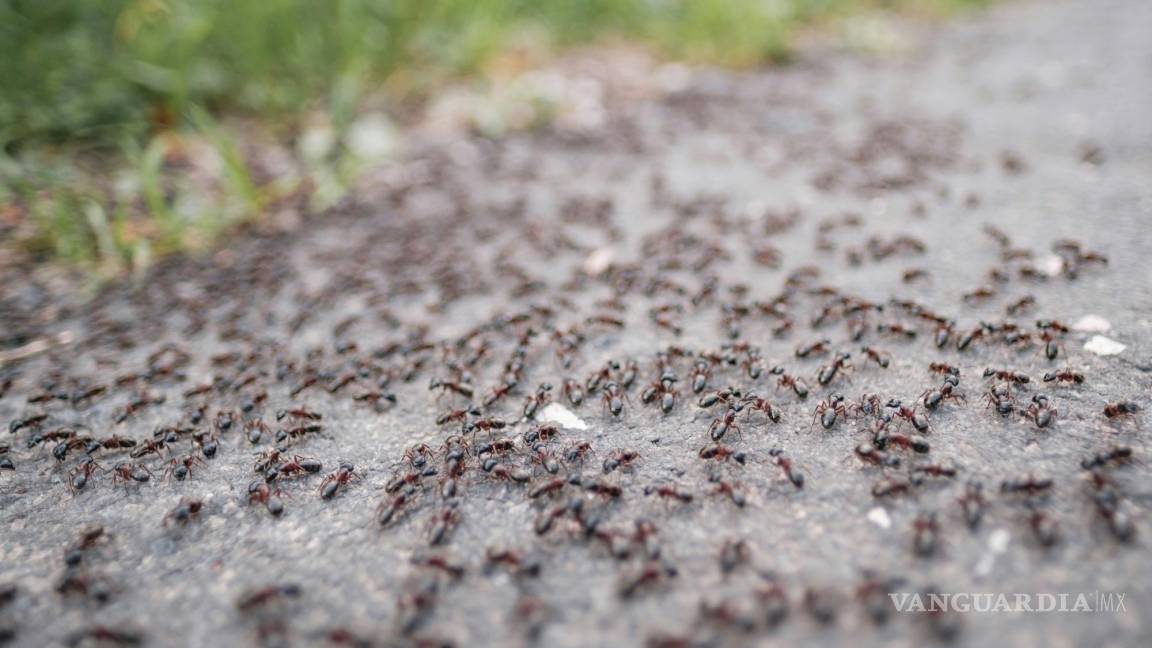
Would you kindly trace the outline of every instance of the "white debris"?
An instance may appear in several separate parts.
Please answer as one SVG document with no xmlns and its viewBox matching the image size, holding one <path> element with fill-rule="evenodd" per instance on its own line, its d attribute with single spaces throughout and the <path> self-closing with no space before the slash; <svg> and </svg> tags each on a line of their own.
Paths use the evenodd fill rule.
<svg viewBox="0 0 1152 648">
<path fill-rule="evenodd" d="M 590 253 L 583 263 L 583 269 L 585 273 L 592 276 L 596 276 L 607 270 L 613 260 L 613 252 L 611 248 L 607 247 L 601 247 Z"/>
<path fill-rule="evenodd" d="M 1006 550 L 1010 541 L 1011 535 L 1006 529 L 998 529 L 990 534 L 988 541 L 989 550 L 994 553 L 1004 553 Z"/>
<path fill-rule="evenodd" d="M 1051 277 L 1055 277 L 1060 275 L 1064 268 L 1064 262 L 1063 258 L 1055 254 L 1051 254 L 1041 258 L 1038 264 L 1039 269 L 1047 275 Z"/>
<path fill-rule="evenodd" d="M 879 507 L 875 507 L 868 512 L 867 519 L 881 528 L 886 530 L 891 527 L 891 519 L 885 508 Z"/>
<path fill-rule="evenodd" d="M 1110 322 L 1106 319 L 1098 315 L 1093 314 L 1089 314 L 1083 316 L 1074 323 L 1072 328 L 1077 331 L 1095 333 L 1103 333 L 1108 332 L 1111 328 Z"/>
<path fill-rule="evenodd" d="M 551 402 L 539 413 L 538 418 L 543 421 L 555 423 L 566 429 L 585 430 L 589 429 L 587 423 L 574 414 L 571 410 L 556 402 Z"/>
<path fill-rule="evenodd" d="M 1084 345 L 1084 349 L 1101 356 L 1117 355 L 1123 352 L 1127 348 L 1126 345 L 1101 335 L 1095 335 Z"/>
<path fill-rule="evenodd" d="M 986 576 L 990 574 L 994 565 L 997 556 L 1005 552 L 1008 546 L 1011 536 L 1007 530 L 1003 529 L 998 529 L 990 534 L 988 541 L 988 551 L 983 554 L 975 569 L 976 573 L 980 576 Z"/>
</svg>

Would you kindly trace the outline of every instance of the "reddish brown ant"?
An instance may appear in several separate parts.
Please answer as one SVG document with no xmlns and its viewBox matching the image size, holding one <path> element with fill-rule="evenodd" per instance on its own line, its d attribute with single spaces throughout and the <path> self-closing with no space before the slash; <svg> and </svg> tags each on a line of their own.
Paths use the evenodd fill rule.
<svg viewBox="0 0 1152 648">
<path fill-rule="evenodd" d="M 744 464 L 747 458 L 746 454 L 742 451 L 737 451 L 727 446 L 717 443 L 717 444 L 703 447 L 699 452 L 699 457 L 706 460 L 715 459 L 719 461 L 726 461 L 729 457 L 740 464 Z"/>
<path fill-rule="evenodd" d="M 777 388 L 791 388 L 799 399 L 803 400 L 808 396 L 809 390 L 808 386 L 802 378 L 792 376 L 786 373 L 781 373 L 777 384 Z"/>
<path fill-rule="evenodd" d="M 983 495 L 983 483 L 976 481 L 969 481 L 965 486 L 964 495 L 957 500 L 960 504 L 965 521 L 970 529 L 976 529 L 981 523 L 987 503 Z"/>
<path fill-rule="evenodd" d="M 282 409 L 276 412 L 276 420 L 279 421 L 287 417 L 299 420 L 308 420 L 317 421 L 322 420 L 323 416 L 319 413 L 304 407 L 296 407 L 294 408 Z"/>
<path fill-rule="evenodd" d="M 782 449 L 774 448 L 769 451 L 769 455 L 773 457 L 773 462 L 777 465 L 792 484 L 798 489 L 802 489 L 805 482 L 805 475 L 801 472 L 795 469 L 792 460 L 784 456 Z"/>
<path fill-rule="evenodd" d="M 611 413 L 614 417 L 618 417 L 621 413 L 623 409 L 626 396 L 618 383 L 609 381 L 606 385 L 602 397 L 603 406 L 605 410 Z"/>
<path fill-rule="evenodd" d="M 528 491 L 527 496 L 531 499 L 535 499 L 543 495 L 548 495 L 553 496 L 559 493 L 569 481 L 565 478 L 554 478 L 538 484 Z"/>
<path fill-rule="evenodd" d="M 204 464 L 204 461 L 192 454 L 185 455 L 171 458 L 168 462 L 169 466 L 166 472 L 179 481 L 182 481 L 192 474 L 192 466 L 197 463 Z"/>
<path fill-rule="evenodd" d="M 910 328 L 899 322 L 879 323 L 876 328 L 877 332 L 886 335 L 903 337 L 904 339 L 911 340 L 916 338 L 918 334 L 916 330 Z"/>
<path fill-rule="evenodd" d="M 473 388 L 469 385 L 462 383 L 447 381 L 436 378 L 433 378 L 429 384 L 429 390 L 433 390 L 440 389 L 442 394 L 446 392 L 452 392 L 466 398 L 472 398 L 474 393 Z M 486 407 L 489 404 L 485 403 Z"/>
<path fill-rule="evenodd" d="M 831 383 L 840 372 L 852 369 L 851 358 L 850 354 L 846 353 L 841 353 L 836 356 L 831 364 L 821 367 L 817 375 L 817 380 L 818 384 L 825 386 Z"/>
<path fill-rule="evenodd" d="M 1001 482 L 1001 492 L 1007 494 L 1021 494 L 1032 496 L 1047 492 L 1053 487 L 1054 481 L 1049 478 L 1038 479 L 1032 476 L 1022 478 L 1005 480 Z"/>
<path fill-rule="evenodd" d="M 164 525 L 170 522 L 181 525 L 185 525 L 193 518 L 198 516 L 203 506 L 203 501 L 198 499 L 182 498 L 176 507 L 167 513 L 163 520 Z"/>
<path fill-rule="evenodd" d="M 654 495 L 661 498 L 668 499 L 673 499 L 682 504 L 690 504 L 695 497 L 692 493 L 681 490 L 673 485 L 663 484 L 656 487 L 648 487 L 644 489 L 644 495 Z"/>
<path fill-rule="evenodd" d="M 931 363 L 929 366 L 929 371 L 936 374 L 945 375 L 959 376 L 960 372 L 959 368 L 945 363 Z"/>
<path fill-rule="evenodd" d="M 298 598 L 302 592 L 302 588 L 295 584 L 284 584 L 267 586 L 250 592 L 240 597 L 236 603 L 237 609 L 242 612 L 252 612 L 260 608 L 279 603 L 291 598 Z"/>
<path fill-rule="evenodd" d="M 720 441 L 730 430 L 742 435 L 740 426 L 736 424 L 736 420 L 742 408 L 741 406 L 737 405 L 729 408 L 724 415 L 713 420 L 709 428 L 709 434 L 714 441 Z"/>
<path fill-rule="evenodd" d="M 548 383 L 542 383 L 537 389 L 535 394 L 526 398 L 523 410 L 524 419 L 533 419 L 539 409 L 551 401 L 551 395 L 552 385 Z"/>
<path fill-rule="evenodd" d="M 831 340 L 827 339 L 822 339 L 807 344 L 798 346 L 795 350 L 795 356 L 798 358 L 806 358 L 812 356 L 819 356 L 828 353 Z"/>
<path fill-rule="evenodd" d="M 939 526 L 935 512 L 919 514 L 913 522 L 913 547 L 916 554 L 923 557 L 931 556 L 935 552 L 939 535 Z"/>
<path fill-rule="evenodd" d="M 1024 417 L 1031 420 L 1040 428 L 1044 428 L 1048 426 L 1055 420 L 1058 415 L 1058 410 L 1050 406 L 1047 397 L 1039 394 L 1033 397 L 1033 403 L 1028 406 L 1024 413 Z"/>
<path fill-rule="evenodd" d="M 859 459 L 865 463 L 878 466 L 894 468 L 899 466 L 900 462 L 900 458 L 894 455 L 889 454 L 881 450 L 870 444 L 862 443 L 855 448 L 854 453 Z"/>
<path fill-rule="evenodd" d="M 584 402 L 584 391 L 576 380 L 569 379 L 565 379 L 561 389 L 561 394 L 566 398 L 573 407 L 578 407 Z"/>
<path fill-rule="evenodd" d="M 1069 369 L 1065 369 L 1052 372 L 1045 373 L 1043 377 L 1043 382 L 1055 382 L 1081 384 L 1085 379 L 1083 374 Z"/>
<path fill-rule="evenodd" d="M 887 353 L 868 346 L 861 347 L 861 352 L 865 354 L 866 357 L 882 368 L 888 368 L 890 363 L 890 357 Z"/>
<path fill-rule="evenodd" d="M 572 443 L 566 447 L 563 454 L 565 461 L 572 463 L 578 461 L 583 461 L 588 454 L 593 453 L 591 446 L 587 441 L 578 441 Z"/>
<path fill-rule="evenodd" d="M 670 565 L 657 560 L 650 560 L 643 565 L 639 571 L 622 579 L 618 587 L 619 597 L 626 599 L 632 598 L 641 590 L 654 585 L 667 578 L 675 577 L 678 573 L 676 569 Z"/>
<path fill-rule="evenodd" d="M 1113 464 L 1122 464 L 1127 463 L 1132 460 L 1133 454 L 1133 449 L 1129 446 L 1114 446 L 1106 450 L 1098 453 L 1081 461 L 1081 467 L 1087 470 L 1103 467 Z"/>
<path fill-rule="evenodd" d="M 839 416 L 848 416 L 849 412 L 847 405 L 844 402 L 844 397 L 840 394 L 833 394 L 829 398 L 824 400 L 817 404 L 813 414 L 812 423 L 814 423 L 818 418 L 825 429 L 830 429 L 836 422 Z"/>
<path fill-rule="evenodd" d="M 735 506 L 742 508 L 746 505 L 747 499 L 741 489 L 739 484 L 721 480 L 716 482 L 716 489 L 713 494 L 718 495 L 726 495 Z"/>
<path fill-rule="evenodd" d="M 336 494 L 339 488 L 353 480 L 358 480 L 361 478 L 355 472 L 354 466 L 350 463 L 342 463 L 335 472 L 331 473 L 325 477 L 318 490 L 322 499 L 332 499 Z"/>
<path fill-rule="evenodd" d="M 264 504 L 269 513 L 274 516 L 278 516 L 282 514 L 284 509 L 282 501 L 280 497 L 282 493 L 279 489 L 274 489 L 262 480 L 255 480 L 250 483 L 248 487 L 248 500 L 249 504 L 256 503 L 260 503 Z"/>
<path fill-rule="evenodd" d="M 459 525 L 460 519 L 460 512 L 453 506 L 448 506 L 443 508 L 435 514 L 429 522 L 428 537 L 430 545 L 434 546 L 442 544 L 449 539 L 454 529 Z"/>
<path fill-rule="evenodd" d="M 603 463 L 604 474 L 612 472 L 621 467 L 628 467 L 634 462 L 640 458 L 639 453 L 633 450 L 627 449 L 617 449 L 609 452 Z"/>
<path fill-rule="evenodd" d="M 870 491 L 875 498 L 891 497 L 896 495 L 911 494 L 920 483 L 917 479 L 897 479 L 889 478 L 876 482 Z"/>
<path fill-rule="evenodd" d="M 123 462 L 113 467 L 113 484 L 121 481 L 127 484 L 133 481 L 140 483 L 148 482 L 151 478 L 152 474 L 148 469 L 141 465 L 128 462 Z"/>
<path fill-rule="evenodd" d="M 1116 419 L 1120 417 L 1132 416 L 1140 411 L 1140 406 L 1133 402 L 1129 401 L 1121 401 L 1117 402 L 1109 403 L 1104 407 L 1103 414 L 1109 419 Z"/>
</svg>

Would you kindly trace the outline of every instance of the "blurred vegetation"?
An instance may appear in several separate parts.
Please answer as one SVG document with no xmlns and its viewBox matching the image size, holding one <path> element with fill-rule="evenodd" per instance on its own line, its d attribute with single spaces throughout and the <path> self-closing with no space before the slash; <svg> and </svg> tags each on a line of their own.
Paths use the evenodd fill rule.
<svg viewBox="0 0 1152 648">
<path fill-rule="evenodd" d="M 368 97 L 421 97 L 446 80 L 476 75 L 497 55 L 528 42 L 547 51 L 591 42 L 624 41 L 646 44 L 668 58 L 742 66 L 786 59 L 796 28 L 876 9 L 940 13 L 990 0 L 0 0 L 0 227 L 6 219 L 33 223 L 26 245 L 40 256 L 60 257 L 114 272 L 139 265 L 153 254 L 206 245 L 233 224 L 258 216 L 267 204 L 322 176 L 329 186 L 340 186 L 352 172 L 336 158 L 339 146 L 307 162 L 300 176 L 281 182 L 255 181 L 245 155 L 249 131 L 221 126 L 221 118 L 248 120 L 285 140 L 297 136 L 304 122 L 322 113 L 339 142 Z M 192 200 L 176 175 L 190 147 L 202 151 L 220 171 L 221 195 Z"/>
</svg>

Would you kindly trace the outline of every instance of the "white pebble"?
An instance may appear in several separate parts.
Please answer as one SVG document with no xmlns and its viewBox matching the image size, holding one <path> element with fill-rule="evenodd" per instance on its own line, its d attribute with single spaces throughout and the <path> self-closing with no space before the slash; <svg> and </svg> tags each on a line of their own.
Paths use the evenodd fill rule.
<svg viewBox="0 0 1152 648">
<path fill-rule="evenodd" d="M 566 429 L 584 430 L 588 430 L 588 425 L 570 410 L 559 403 L 551 402 L 540 412 L 539 417 L 542 421 L 555 423 Z"/>
<path fill-rule="evenodd" d="M 1095 335 L 1084 345 L 1084 349 L 1101 356 L 1117 355 L 1121 353 L 1127 348 L 1126 345 L 1101 335 Z"/>
<path fill-rule="evenodd" d="M 868 512 L 867 519 L 881 528 L 886 530 L 891 527 L 891 519 L 885 508 L 879 507 L 875 507 Z"/>
</svg>

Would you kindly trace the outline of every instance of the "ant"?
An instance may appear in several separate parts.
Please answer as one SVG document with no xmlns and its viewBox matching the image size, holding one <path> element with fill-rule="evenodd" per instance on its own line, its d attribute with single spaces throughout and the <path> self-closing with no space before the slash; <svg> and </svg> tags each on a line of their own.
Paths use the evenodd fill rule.
<svg viewBox="0 0 1152 648">
<path fill-rule="evenodd" d="M 1059 526 L 1057 521 L 1045 512 L 1039 510 L 1035 510 L 1029 515 L 1028 520 L 1029 525 L 1038 542 L 1045 547 L 1051 547 L 1059 541 Z"/>
<path fill-rule="evenodd" d="M 535 394 L 526 398 L 523 410 L 524 419 L 533 419 L 539 408 L 551 401 L 551 395 L 552 385 L 548 383 L 542 383 L 537 389 Z"/>
<path fill-rule="evenodd" d="M 742 408 L 740 405 L 734 405 L 729 408 L 722 417 L 714 419 L 709 428 L 709 433 L 712 439 L 717 442 L 721 440 L 730 429 L 742 435 L 740 426 L 736 424 L 736 420 Z"/>
<path fill-rule="evenodd" d="M 661 410 L 665 414 L 669 414 L 675 406 L 675 401 L 676 397 L 680 392 L 672 387 L 678 379 L 674 374 L 666 372 L 661 376 L 659 381 L 652 383 L 641 393 L 641 402 L 645 404 L 653 402 L 659 397 Z"/>
<path fill-rule="evenodd" d="M 1086 470 L 1091 470 L 1097 468 L 1104 467 L 1110 464 L 1121 464 L 1129 462 L 1132 458 L 1133 454 L 1133 449 L 1129 446 L 1115 446 L 1102 452 L 1097 453 L 1089 458 L 1082 460 L 1081 467 Z"/>
<path fill-rule="evenodd" d="M 896 400 L 894 403 L 890 403 L 889 406 L 895 408 L 894 416 L 903 420 L 910 422 L 917 431 L 923 433 L 928 432 L 931 428 L 929 421 L 926 415 L 918 411 L 916 407 L 910 408 L 902 405 Z"/>
<path fill-rule="evenodd" d="M 28 416 L 12 420 L 9 425 L 9 430 L 10 434 L 15 434 L 23 429 L 28 428 L 39 430 L 40 426 L 46 421 L 49 415 L 45 413 Z"/>
<path fill-rule="evenodd" d="M 917 331 L 897 322 L 891 322 L 878 324 L 876 329 L 878 333 L 886 334 L 894 336 L 901 336 L 908 340 L 914 340 L 918 335 Z"/>
<path fill-rule="evenodd" d="M 379 525 L 383 527 L 389 525 L 404 508 L 409 504 L 413 497 L 417 492 L 415 488 L 408 488 L 391 499 L 381 503 L 377 508 L 376 513 L 376 518 Z"/>
<path fill-rule="evenodd" d="M 708 382 L 711 378 L 712 366 L 711 361 L 704 359 L 699 359 L 695 361 L 691 374 L 692 393 L 699 394 L 707 388 Z"/>
<path fill-rule="evenodd" d="M 481 411 L 476 405 L 471 405 L 462 409 L 451 409 L 439 415 L 436 420 L 436 425 L 444 425 L 451 422 L 465 422 L 468 416 L 481 416 Z"/>
<path fill-rule="evenodd" d="M 718 480 L 716 489 L 714 492 L 715 495 L 727 495 L 731 502 L 739 508 L 743 508 L 747 502 L 747 498 L 740 489 L 738 484 L 726 481 Z"/>
<path fill-rule="evenodd" d="M 730 405 L 736 401 L 741 399 L 742 395 L 741 391 L 734 387 L 729 387 L 722 390 L 711 392 L 702 396 L 698 402 L 699 407 L 704 408 L 708 408 L 718 403 L 722 403 Z"/>
<path fill-rule="evenodd" d="M 659 486 L 649 486 L 645 488 L 645 495 L 656 495 L 667 500 L 674 500 L 684 504 L 691 503 L 695 496 L 691 493 L 683 491 L 672 485 L 661 485 Z"/>
<path fill-rule="evenodd" d="M 292 477 L 298 475 L 319 473 L 322 469 L 322 463 L 318 460 L 305 458 L 298 455 L 294 455 L 291 461 L 286 461 L 275 467 L 268 470 L 265 475 L 266 481 L 271 481 L 279 477 Z"/>
<path fill-rule="evenodd" d="M 1004 480 L 1001 484 L 1001 492 L 1007 494 L 1023 494 L 1031 496 L 1049 491 L 1054 486 L 1054 481 L 1050 478 L 1046 478 L 1038 479 L 1032 476 L 1023 478 Z"/>
<path fill-rule="evenodd" d="M 975 530 L 980 524 L 987 506 L 987 502 L 983 495 L 983 483 L 974 480 L 966 483 L 964 494 L 957 500 L 960 505 L 966 524 L 970 529 Z"/>
<path fill-rule="evenodd" d="M 619 597 L 626 599 L 632 598 L 642 589 L 652 586 L 666 578 L 675 578 L 678 574 L 678 570 L 673 566 L 659 560 L 650 560 L 636 573 L 622 579 L 618 587 Z"/>
<path fill-rule="evenodd" d="M 775 423 L 779 423 L 781 419 L 781 414 L 778 408 L 774 407 L 768 400 L 758 396 L 754 393 L 750 393 L 741 400 L 741 406 L 747 409 L 747 416 L 751 416 L 752 412 L 756 411 L 760 411 L 764 413 L 771 422 Z"/>
<path fill-rule="evenodd" d="M 773 457 L 773 462 L 777 465 L 792 484 L 798 489 L 802 489 L 805 482 L 805 475 L 794 468 L 792 460 L 784 456 L 782 449 L 774 448 L 769 451 L 769 455 Z"/>
<path fill-rule="evenodd" d="M 1085 381 L 1084 374 L 1068 369 L 1045 373 L 1043 377 L 1043 382 L 1055 382 L 1081 384 Z"/>
<path fill-rule="evenodd" d="M 85 457 L 69 472 L 69 477 L 68 486 L 73 493 L 83 489 L 87 484 L 91 476 L 98 470 L 103 469 L 90 457 Z"/>
<path fill-rule="evenodd" d="M 874 484 L 871 490 L 873 497 L 878 498 L 889 497 L 904 494 L 910 494 L 921 482 L 917 479 L 893 479 L 889 478 L 880 481 Z"/>
<path fill-rule="evenodd" d="M 1021 385 L 1029 383 L 1030 379 L 1027 375 L 1007 370 L 998 370 L 991 368 L 987 368 L 983 374 L 984 378 L 994 377 L 999 380 L 1007 382 L 1016 385 Z"/>
<path fill-rule="evenodd" d="M 890 363 L 890 356 L 885 352 L 881 351 L 869 346 L 865 346 L 861 348 L 861 352 L 864 353 L 867 358 L 871 360 L 880 367 L 885 369 L 889 367 Z"/>
<path fill-rule="evenodd" d="M 1109 403 L 1104 407 L 1103 414 L 1109 419 L 1116 419 L 1120 417 L 1134 415 L 1140 411 L 1140 406 L 1133 402 L 1129 401 L 1121 401 L 1117 402 Z"/>
<path fill-rule="evenodd" d="M 180 525 L 186 525 L 193 517 L 197 517 L 203 506 L 203 500 L 195 499 L 182 498 L 176 507 L 166 514 L 162 523 L 166 524 L 170 521 Z"/>
<path fill-rule="evenodd" d="M 568 481 L 566 478 L 555 478 L 538 484 L 528 491 L 527 496 L 531 499 L 535 499 L 543 495 L 548 495 L 553 496 L 557 494 L 567 485 Z"/>
<path fill-rule="evenodd" d="M 597 392 L 602 384 L 606 381 L 610 381 L 613 372 L 619 370 L 621 365 L 616 361 L 610 360 L 599 370 L 588 378 L 585 384 L 587 394 L 593 394 Z"/>
<path fill-rule="evenodd" d="M 303 588 L 295 584 L 284 584 L 267 586 L 250 592 L 242 596 L 236 603 L 237 609 L 242 612 L 251 612 L 257 609 L 262 608 L 274 603 L 281 602 L 286 599 L 300 597 Z"/>
<path fill-rule="evenodd" d="M 815 409 L 812 421 L 813 424 L 819 418 L 822 426 L 826 429 L 830 429 L 836 422 L 839 416 L 848 416 L 848 409 L 844 402 L 844 397 L 840 394 L 833 394 L 827 399 L 820 402 Z"/>
<path fill-rule="evenodd" d="M 169 467 L 166 472 L 179 481 L 182 481 L 192 474 L 192 466 L 197 463 L 204 464 L 204 461 L 192 454 L 187 454 L 181 457 L 174 457 L 169 460 Z"/>
<path fill-rule="evenodd" d="M 640 458 L 639 453 L 633 450 L 627 449 L 617 449 L 610 452 L 606 457 L 603 463 L 603 468 L 605 474 L 615 471 L 618 467 L 627 467 Z"/>
<path fill-rule="evenodd" d="M 799 399 L 806 399 L 809 393 L 809 388 L 803 378 L 794 377 L 786 373 L 781 372 L 777 384 L 777 388 L 791 388 Z"/>
<path fill-rule="evenodd" d="M 725 461 L 730 458 L 742 465 L 747 461 L 747 455 L 742 451 L 737 451 L 727 446 L 718 443 L 714 445 L 702 447 L 699 453 L 699 457 L 704 460 L 715 459 L 719 461 Z"/>
<path fill-rule="evenodd" d="M 427 463 L 428 458 L 435 456 L 432 450 L 427 444 L 421 443 L 407 448 L 402 456 L 401 460 L 407 462 L 415 468 L 423 468 Z"/>
<path fill-rule="evenodd" d="M 1136 528 L 1130 515 L 1125 511 L 1121 509 L 1121 501 L 1114 491 L 1108 490 L 1096 494 L 1094 501 L 1098 513 L 1105 522 L 1109 530 L 1120 542 L 1125 543 L 1131 541 L 1136 532 Z"/>
<path fill-rule="evenodd" d="M 985 286 L 977 288 L 962 295 L 962 299 L 966 304 L 973 305 L 982 302 L 995 296 L 998 292 L 992 287 Z"/>
<path fill-rule="evenodd" d="M 472 398 L 474 393 L 473 389 L 470 385 L 458 382 L 447 381 L 436 378 L 432 378 L 429 384 L 429 390 L 440 389 L 442 394 L 450 391 L 466 398 Z"/>
<path fill-rule="evenodd" d="M 917 453 L 926 454 L 930 451 L 930 444 L 924 437 L 917 435 L 910 436 L 898 433 L 889 432 L 886 430 L 881 430 L 874 435 L 873 444 L 881 450 L 885 449 L 890 445 L 897 446 L 906 449 L 910 449 Z"/>
<path fill-rule="evenodd" d="M 569 403 L 574 407 L 578 407 L 584 402 L 584 392 L 578 382 L 572 379 L 565 379 L 562 385 L 561 394 L 568 399 Z"/>
<path fill-rule="evenodd" d="M 820 385 L 825 386 L 832 382 L 841 370 L 848 370 L 852 369 L 852 365 L 850 361 L 851 357 L 849 353 L 841 353 L 836 356 L 831 364 L 821 367 L 817 375 L 817 381 Z"/>
<path fill-rule="evenodd" d="M 817 356 L 826 354 L 829 350 L 832 341 L 828 339 L 821 339 L 807 344 L 798 346 L 795 350 L 795 356 L 798 358 L 806 358 L 812 356 Z"/>
<path fill-rule="evenodd" d="M 152 473 L 146 468 L 138 464 L 127 462 L 123 462 L 113 467 L 113 484 L 122 481 L 126 484 L 132 481 L 143 483 L 147 482 L 151 479 Z"/>
<path fill-rule="evenodd" d="M 931 363 L 929 366 L 929 372 L 942 375 L 959 376 L 960 372 L 959 368 L 945 363 Z"/>
<path fill-rule="evenodd" d="M 854 453 L 860 460 L 868 464 L 885 467 L 894 468 L 898 467 L 900 463 L 900 458 L 894 455 L 889 454 L 867 443 L 861 443 L 855 448 Z"/>
<path fill-rule="evenodd" d="M 248 498 L 249 504 L 256 503 L 260 503 L 264 504 L 269 513 L 274 516 L 279 516 L 283 513 L 284 507 L 280 495 L 282 494 L 280 490 L 271 488 L 268 484 L 260 480 L 255 480 L 250 483 L 248 487 Z"/>
<path fill-rule="evenodd" d="M 429 544 L 434 546 L 442 544 L 449 538 L 452 532 L 459 523 L 460 519 L 460 512 L 453 506 L 447 506 L 436 513 L 430 521 L 428 534 L 429 540 Z"/>
<path fill-rule="evenodd" d="M 454 563 L 442 556 L 414 556 L 412 559 L 412 564 L 436 570 L 443 572 L 456 581 L 466 575 L 466 568 L 462 565 Z"/>
<path fill-rule="evenodd" d="M 342 463 L 335 472 L 329 474 L 320 485 L 319 491 L 321 498 L 326 500 L 331 499 L 335 496 L 339 488 L 353 480 L 358 480 L 361 478 L 355 472 L 354 464 L 348 463 Z"/>
<path fill-rule="evenodd" d="M 623 409 L 626 396 L 623 392 L 619 384 L 613 381 L 606 383 L 602 399 L 604 408 L 611 413 L 614 417 L 618 417 L 621 413 Z"/>
<path fill-rule="evenodd" d="M 305 407 L 295 407 L 297 408 L 282 409 L 276 412 L 276 420 L 279 421 L 287 417 L 299 420 L 309 420 L 318 421 L 323 419 L 322 415 Z"/>
<path fill-rule="evenodd" d="M 1033 403 L 1024 411 L 1024 417 L 1030 419 L 1040 428 L 1044 428 L 1050 425 L 1053 420 L 1057 417 L 1059 411 L 1055 408 L 1050 406 L 1047 397 L 1038 393 L 1033 398 Z"/>
<path fill-rule="evenodd" d="M 916 554 L 922 557 L 930 556 L 935 552 L 939 535 L 939 526 L 936 514 L 932 512 L 919 514 L 913 521 L 913 547 Z"/>
<path fill-rule="evenodd" d="M 473 432 L 476 430 L 482 430 L 491 433 L 492 430 L 498 430 L 506 427 L 507 423 L 501 419 L 485 418 L 468 423 L 465 427 L 465 433 Z"/>
<path fill-rule="evenodd" d="M 945 382 L 939 389 L 929 390 L 922 395 L 920 400 L 927 409 L 934 410 L 942 403 L 948 400 L 958 400 L 966 403 L 966 398 L 963 393 L 955 390 L 955 386 L 950 382 Z"/>
<path fill-rule="evenodd" d="M 587 441 L 577 441 L 569 445 L 564 451 L 564 457 L 565 461 L 572 463 L 576 461 L 583 461 L 587 454 L 593 453 L 591 446 Z"/>
<path fill-rule="evenodd" d="M 1009 383 L 1002 383 L 992 387 L 985 395 L 984 399 L 987 403 L 986 408 L 995 407 L 996 411 L 1002 416 L 1008 416 L 1013 412 L 1014 406 L 1014 400 L 1011 394 Z"/>
<path fill-rule="evenodd" d="M 956 476 L 958 472 L 958 468 L 953 464 L 949 463 L 922 463 L 911 467 L 911 473 L 919 475 L 925 475 L 931 477 L 946 477 L 951 478 Z"/>
</svg>

